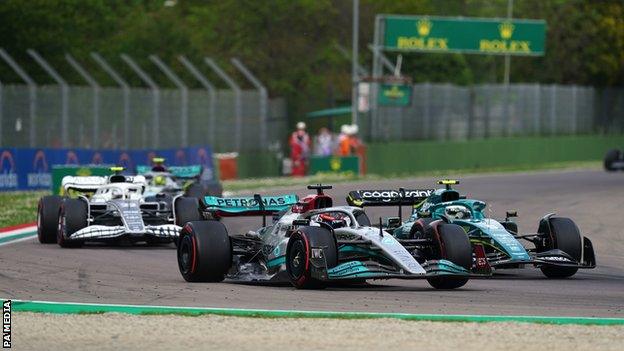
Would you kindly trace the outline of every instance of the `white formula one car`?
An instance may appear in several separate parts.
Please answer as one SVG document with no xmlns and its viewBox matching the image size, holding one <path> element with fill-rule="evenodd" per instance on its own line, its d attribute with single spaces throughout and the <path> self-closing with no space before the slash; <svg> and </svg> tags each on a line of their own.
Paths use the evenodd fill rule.
<svg viewBox="0 0 624 351">
<path fill-rule="evenodd" d="M 87 241 L 99 241 L 122 240 L 130 242 L 167 243 L 176 241 L 181 228 L 177 225 L 173 202 L 169 201 L 158 201 L 158 197 L 148 202 L 143 195 L 147 183 L 142 175 L 131 177 L 120 174 L 123 168 L 113 167 L 115 174 L 107 177 L 78 177 L 68 176 L 63 179 L 63 188 L 66 194 L 75 195 L 74 197 L 64 196 L 45 196 L 40 199 L 38 210 L 38 236 L 41 243 L 57 243 L 62 247 L 78 247 Z M 186 221 L 195 217 L 186 218 L 182 215 L 180 219 Z"/>
</svg>

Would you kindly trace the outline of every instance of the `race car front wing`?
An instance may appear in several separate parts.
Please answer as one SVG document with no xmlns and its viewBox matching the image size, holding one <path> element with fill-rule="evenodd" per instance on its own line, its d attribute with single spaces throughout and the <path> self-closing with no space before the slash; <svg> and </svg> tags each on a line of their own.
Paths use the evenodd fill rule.
<svg viewBox="0 0 624 351">
<path fill-rule="evenodd" d="M 148 236 L 174 239 L 178 238 L 181 227 L 171 224 L 165 224 L 163 225 L 145 225 L 143 232 L 129 232 L 125 226 L 114 226 L 94 225 L 83 228 L 69 236 L 68 240 L 88 240 L 111 239 L 127 235 L 139 237 Z"/>
</svg>

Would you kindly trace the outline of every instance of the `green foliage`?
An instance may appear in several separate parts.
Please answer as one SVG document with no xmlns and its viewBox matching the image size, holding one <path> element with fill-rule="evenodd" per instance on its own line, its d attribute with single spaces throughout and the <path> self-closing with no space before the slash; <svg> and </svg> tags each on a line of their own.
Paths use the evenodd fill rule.
<svg viewBox="0 0 624 351">
<path fill-rule="evenodd" d="M 37 208 L 38 202 L 41 197 L 50 194 L 46 191 L 31 191 L 29 192 L 0 192 L 0 228 L 15 225 L 35 222 L 37 219 Z"/>
<path fill-rule="evenodd" d="M 157 54 L 193 84 L 197 84 L 185 74 L 175 56 L 183 53 L 199 64 L 202 56 L 212 56 L 232 74 L 240 78 L 227 60 L 231 57 L 239 57 L 269 88 L 271 95 L 285 96 L 289 100 L 291 116 L 294 120 L 311 110 L 340 104 L 350 98 L 350 62 L 335 49 L 337 43 L 349 50 L 351 45 L 351 0 L 178 0 L 175 6 L 165 6 L 165 0 L 2 0 L 0 4 L 0 45 L 19 59 L 39 83 L 51 83 L 50 78 L 24 53 L 27 48 L 37 49 L 73 84 L 84 84 L 63 59 L 63 55 L 69 51 L 88 67 L 105 86 L 114 84 L 88 57 L 89 51 L 98 51 L 107 58 L 135 85 L 143 84 L 118 58 L 123 51 L 133 57 L 164 86 L 172 85 L 146 58 L 151 54 Z M 538 58 L 513 57 L 511 76 L 513 82 L 570 83 L 603 86 L 623 85 L 624 81 L 624 3 L 619 0 L 590 1 L 570 0 L 515 0 L 513 17 L 545 19 L 548 25 L 546 56 Z M 506 17 L 507 0 L 430 0 L 408 1 L 386 0 L 361 0 L 360 5 L 360 62 L 370 67 L 370 52 L 365 45 L 372 42 L 374 17 L 381 13 L 457 16 Z M 417 82 L 448 82 L 465 85 L 469 84 L 502 81 L 503 57 L 450 54 L 404 54 L 403 72 Z M 4 83 L 20 81 L 5 64 L 0 64 L 0 78 Z M 200 63 L 201 68 L 220 86 L 225 86 Z"/>
</svg>

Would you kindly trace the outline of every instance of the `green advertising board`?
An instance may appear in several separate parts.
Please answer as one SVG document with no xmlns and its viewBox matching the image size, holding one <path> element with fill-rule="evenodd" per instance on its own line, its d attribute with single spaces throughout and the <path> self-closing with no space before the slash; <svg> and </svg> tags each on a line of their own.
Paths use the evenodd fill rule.
<svg viewBox="0 0 624 351">
<path fill-rule="evenodd" d="M 378 104 L 382 106 L 386 106 L 405 107 L 410 105 L 411 101 L 411 97 L 412 89 L 411 85 L 399 84 L 381 84 L 378 92 Z"/>
<path fill-rule="evenodd" d="M 110 167 L 114 165 L 52 165 L 52 193 L 59 195 L 61 194 L 62 184 L 62 180 L 64 176 L 72 175 L 73 176 L 106 176 L 111 174 Z"/>
<path fill-rule="evenodd" d="M 382 19 L 383 33 L 383 50 L 392 50 L 430 52 L 455 52 L 481 54 L 527 55 L 538 56 L 544 55 L 545 45 L 545 34 L 546 22 L 541 20 L 530 20 L 487 18 L 463 18 L 419 16 L 406 16 L 384 15 Z"/>
<path fill-rule="evenodd" d="M 314 156 L 310 158 L 309 174 L 326 173 L 348 173 L 358 175 L 359 173 L 359 158 L 356 156 L 346 156 L 342 157 L 336 156 L 328 156 L 324 157 L 318 156 Z"/>
</svg>

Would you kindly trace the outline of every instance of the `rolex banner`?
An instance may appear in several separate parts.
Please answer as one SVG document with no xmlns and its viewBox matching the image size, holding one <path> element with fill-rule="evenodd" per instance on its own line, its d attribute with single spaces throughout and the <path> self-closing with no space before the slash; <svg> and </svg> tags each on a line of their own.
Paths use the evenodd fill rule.
<svg viewBox="0 0 624 351">
<path fill-rule="evenodd" d="M 346 156 L 342 157 L 336 156 L 328 156 L 324 157 L 320 156 L 312 156 L 310 160 L 309 174 L 328 173 L 344 173 L 354 175 L 358 175 L 360 172 L 360 159 L 356 156 Z"/>
<path fill-rule="evenodd" d="M 546 22 L 539 20 L 468 18 L 435 17 L 423 16 L 397 16 L 389 15 L 383 17 L 383 50 L 390 50 L 430 52 L 458 52 L 480 54 L 526 55 L 539 56 L 544 55 Z"/>
</svg>

